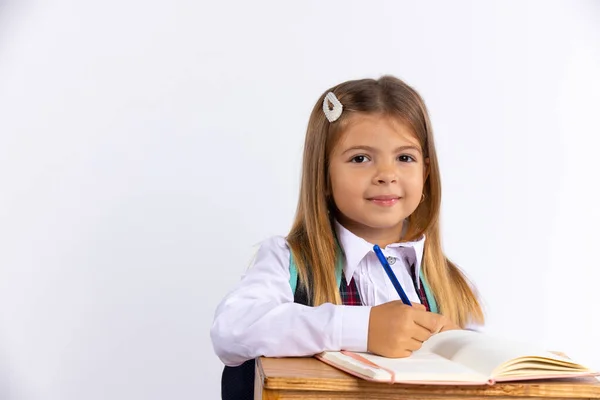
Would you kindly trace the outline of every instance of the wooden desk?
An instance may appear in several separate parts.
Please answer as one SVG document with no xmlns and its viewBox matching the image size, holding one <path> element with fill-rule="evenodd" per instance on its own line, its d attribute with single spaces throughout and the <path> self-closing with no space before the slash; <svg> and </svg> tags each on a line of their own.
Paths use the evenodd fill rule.
<svg viewBox="0 0 600 400">
<path fill-rule="evenodd" d="M 539 381 L 525 381 L 513 383 L 500 383 L 493 386 L 437 386 L 390 384 L 369 382 L 352 376 L 312 358 L 258 358 L 256 365 L 255 400 L 322 399 L 340 400 L 363 399 L 387 399 L 435 400 L 450 399 L 488 399 L 492 400 L 527 399 L 600 399 L 600 382 L 594 378 L 571 380 Z"/>
</svg>

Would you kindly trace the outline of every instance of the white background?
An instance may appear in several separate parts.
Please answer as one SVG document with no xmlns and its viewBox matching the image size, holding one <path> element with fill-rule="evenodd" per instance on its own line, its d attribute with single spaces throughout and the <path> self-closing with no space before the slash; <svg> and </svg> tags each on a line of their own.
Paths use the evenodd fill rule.
<svg viewBox="0 0 600 400">
<path fill-rule="evenodd" d="M 221 364 L 213 353 L 209 333 L 215 306 L 246 269 L 258 242 L 274 234 L 287 234 L 295 211 L 304 131 L 314 102 L 325 89 L 344 80 L 394 74 L 418 89 L 430 108 L 443 177 L 443 231 L 445 251 L 474 280 L 485 302 L 489 333 L 537 342 L 600 368 L 598 290 L 600 208 L 597 158 L 600 138 L 600 3 L 596 1 L 410 2 L 384 1 L 220 2 L 94 1 L 0 1 L 0 399 L 218 399 Z"/>
</svg>

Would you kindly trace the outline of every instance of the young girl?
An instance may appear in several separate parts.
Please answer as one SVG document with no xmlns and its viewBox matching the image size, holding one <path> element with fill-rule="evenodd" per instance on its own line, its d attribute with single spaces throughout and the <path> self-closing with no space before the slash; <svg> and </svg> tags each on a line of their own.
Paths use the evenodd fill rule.
<svg viewBox="0 0 600 400">
<path fill-rule="evenodd" d="M 385 76 L 377 80 L 367 79 L 344 82 L 325 91 L 311 112 L 306 135 L 299 202 L 293 227 L 286 237 L 274 237 L 262 243 L 254 263 L 234 290 L 229 293 L 217 308 L 211 332 L 215 352 L 226 365 L 222 381 L 222 395 L 224 399 L 252 398 L 254 379 L 254 358 L 259 357 L 309 356 L 327 350 L 367 351 L 389 357 L 407 357 L 432 335 L 444 330 L 464 328 L 472 324 L 483 324 L 484 317 L 477 297 L 463 274 L 442 252 L 439 224 L 441 193 L 440 175 L 431 126 L 424 102 L 416 91 L 397 78 Z M 373 250 L 375 244 L 379 245 L 413 306 L 404 305 Z"/>
</svg>

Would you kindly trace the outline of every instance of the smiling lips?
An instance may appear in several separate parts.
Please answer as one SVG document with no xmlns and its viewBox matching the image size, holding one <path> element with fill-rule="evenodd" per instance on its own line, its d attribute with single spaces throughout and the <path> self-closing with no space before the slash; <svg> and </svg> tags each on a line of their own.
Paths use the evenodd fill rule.
<svg viewBox="0 0 600 400">
<path fill-rule="evenodd" d="M 368 200 L 375 204 L 380 206 L 389 207 L 395 205 L 400 199 L 400 197 L 396 195 L 383 195 L 379 196 L 376 196 L 367 198 L 367 201 Z"/>
</svg>

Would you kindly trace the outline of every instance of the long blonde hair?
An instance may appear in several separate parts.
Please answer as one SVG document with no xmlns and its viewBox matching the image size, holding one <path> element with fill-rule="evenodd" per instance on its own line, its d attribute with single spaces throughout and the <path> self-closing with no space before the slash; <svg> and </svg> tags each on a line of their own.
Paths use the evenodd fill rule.
<svg viewBox="0 0 600 400">
<path fill-rule="evenodd" d="M 429 159 L 429 173 L 424 185 L 425 199 L 408 218 L 408 226 L 403 240 L 410 241 L 426 235 L 422 266 L 424 275 L 431 288 L 441 313 L 450 318 L 463 328 L 469 323 L 483 323 L 484 318 L 482 309 L 477 297 L 463 273 L 443 253 L 440 236 L 439 219 L 441 200 L 441 188 L 440 175 L 431 125 L 424 101 L 415 90 L 397 78 L 387 75 L 377 80 L 367 79 L 348 81 L 328 89 L 322 94 L 311 112 L 305 140 L 300 194 L 295 220 L 287 239 L 297 266 L 300 284 L 305 286 L 313 305 L 327 303 L 342 304 L 335 276 L 335 267 L 338 250 L 333 227 L 334 208 L 329 177 L 329 156 L 341 137 L 352 113 L 374 113 L 398 118 L 410 127 L 420 142 L 424 157 Z M 331 90 L 343 105 L 342 115 L 337 121 L 330 123 L 326 118 L 322 109 L 325 96 Z"/>
</svg>

